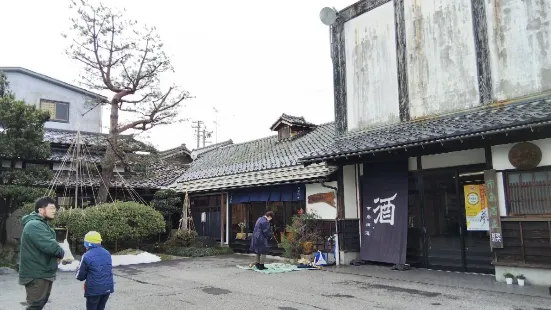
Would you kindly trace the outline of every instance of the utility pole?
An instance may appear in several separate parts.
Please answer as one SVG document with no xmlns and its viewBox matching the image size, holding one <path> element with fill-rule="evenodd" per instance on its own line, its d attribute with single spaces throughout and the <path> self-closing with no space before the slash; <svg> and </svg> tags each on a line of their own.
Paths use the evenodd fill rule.
<svg viewBox="0 0 551 310">
<path fill-rule="evenodd" d="M 213 122 L 215 125 L 215 131 L 214 129 L 215 137 L 215 144 L 219 143 L 218 142 L 217 138 L 218 126 L 219 126 L 218 119 L 218 114 L 219 110 L 217 110 L 214 106 L 213 108 L 215 112 L 215 121 Z"/>
<path fill-rule="evenodd" d="M 206 131 L 206 126 L 203 127 L 202 136 L 202 146 L 205 147 L 206 145 L 206 143 L 211 143 L 210 141 L 206 141 L 206 139 L 211 137 L 212 135 L 212 131 Z"/>
<path fill-rule="evenodd" d="M 196 129 L 197 144 L 197 148 L 200 148 L 201 134 L 201 129 L 204 122 L 199 120 L 197 121 L 193 121 L 193 124 L 196 124 L 196 126 L 192 126 L 193 129 Z"/>
</svg>

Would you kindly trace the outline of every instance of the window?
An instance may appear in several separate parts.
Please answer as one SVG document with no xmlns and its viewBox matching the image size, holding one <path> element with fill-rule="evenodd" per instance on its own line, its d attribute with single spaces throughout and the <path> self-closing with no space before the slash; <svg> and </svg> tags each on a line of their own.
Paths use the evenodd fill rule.
<svg viewBox="0 0 551 310">
<path fill-rule="evenodd" d="M 63 122 L 69 122 L 69 103 L 65 102 L 53 101 L 55 100 L 40 99 L 40 109 L 44 111 L 48 111 L 50 114 L 50 121 Z"/>
<path fill-rule="evenodd" d="M 30 163 L 26 163 L 25 166 L 27 168 L 43 168 L 50 169 L 50 165 L 48 164 L 44 164 Z"/>
<path fill-rule="evenodd" d="M 509 213 L 512 215 L 539 215 L 546 214 L 551 215 L 551 167 L 544 170 L 527 171 L 517 172 L 511 172 L 507 173 L 505 182 L 506 186 L 506 191 Z"/>
<path fill-rule="evenodd" d="M 289 126 L 283 125 L 278 131 L 278 136 L 279 140 L 281 140 L 286 139 L 290 137 L 290 130 Z"/>
</svg>

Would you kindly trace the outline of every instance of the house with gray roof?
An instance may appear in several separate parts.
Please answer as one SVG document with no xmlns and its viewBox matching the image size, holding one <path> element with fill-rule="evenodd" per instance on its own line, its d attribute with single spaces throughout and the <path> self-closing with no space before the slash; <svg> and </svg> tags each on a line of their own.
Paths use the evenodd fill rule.
<svg viewBox="0 0 551 310">
<path fill-rule="evenodd" d="M 49 141 L 51 148 L 51 156 L 47 161 L 38 163 L 27 163 L 31 164 L 40 164 L 49 166 L 57 175 L 53 184 L 61 191 L 66 191 L 66 188 L 74 188 L 77 184 L 81 186 L 96 190 L 102 185 L 99 171 L 105 150 L 108 145 L 106 133 L 77 132 L 55 129 L 45 129 L 45 141 Z M 113 190 L 120 189 L 124 190 L 131 189 L 140 192 L 146 196 L 151 196 L 153 192 L 173 183 L 187 168 L 191 160 L 190 153 L 181 147 L 162 152 L 158 152 L 154 147 L 137 140 L 130 135 L 121 135 L 119 139 L 126 158 L 127 166 L 120 164 L 115 167 L 115 178 L 112 182 Z M 86 171 L 84 179 L 82 175 L 77 181 L 72 164 L 76 157 L 75 150 L 79 144 L 81 155 L 87 163 L 97 166 Z M 145 155 L 140 155 L 140 151 L 148 153 L 149 162 L 144 160 Z M 112 193 L 113 197 L 118 197 L 116 193 Z M 148 164 L 142 168 L 144 162 Z"/>
<path fill-rule="evenodd" d="M 79 130 L 89 132 L 101 133 L 102 127 L 102 103 L 106 103 L 108 99 L 104 96 L 31 70 L 19 67 L 0 67 L 0 71 L 6 75 L 11 90 L 15 95 L 17 99 L 25 101 L 27 104 L 36 106 L 38 109 L 47 110 L 50 114 L 50 120 L 45 124 L 45 128 L 52 129 L 70 130 L 74 131 Z"/>
<path fill-rule="evenodd" d="M 242 143 L 235 143 L 228 141 L 206 147 L 192 152 L 195 158 L 188 168 L 169 188 L 190 194 L 191 208 L 197 230 L 202 235 L 201 214 L 206 213 L 207 220 L 204 235 L 212 237 L 235 247 L 240 243 L 246 246 L 248 234 L 252 232 L 256 219 L 268 210 L 272 210 L 277 214 L 274 223 L 278 240 L 285 231 L 285 227 L 293 214 L 305 211 L 315 212 L 324 219 L 334 219 L 336 215 L 335 187 L 336 169 L 321 163 L 305 166 L 300 162 L 300 158 L 318 150 L 333 142 L 335 130 L 334 123 L 316 125 L 306 121 L 303 117 L 296 117 L 284 114 L 269 128 L 278 134 L 272 136 Z M 321 196 L 309 203 L 308 196 L 316 195 Z M 242 233 L 239 223 L 245 223 Z"/>
<path fill-rule="evenodd" d="M 330 30 L 334 85 L 335 140 L 299 159 L 306 166 L 323 163 L 338 167 L 338 186 L 337 222 L 354 223 L 344 235 L 339 235 L 341 264 L 370 262 L 387 263 L 402 271 L 405 264 L 417 267 L 452 271 L 494 274 L 497 281 L 504 281 L 503 273 L 525 274 L 532 284 L 551 286 L 551 248 L 548 244 L 551 231 L 551 66 L 549 46 L 536 46 L 529 43 L 551 30 L 551 17 L 546 17 L 542 27 L 533 28 L 531 20 L 524 18 L 527 11 L 537 14 L 551 9 L 551 2 L 518 1 L 513 5 L 478 0 L 440 1 L 435 6 L 426 2 L 362 0 L 340 11 Z"/>
<path fill-rule="evenodd" d="M 78 185 L 86 189 L 85 197 L 92 199 L 92 192 L 103 185 L 100 177 L 101 161 L 108 145 L 107 134 L 102 133 L 102 104 L 108 102 L 107 97 L 25 68 L 17 67 L 0 67 L 0 71 L 6 75 L 10 89 L 18 99 L 39 109 L 46 110 L 50 113 L 50 120 L 44 126 L 44 140 L 51 144 L 51 157 L 42 162 L 21 160 L 16 163 L 16 167 L 24 168 L 28 166 L 44 166 L 53 170 L 56 178 L 47 184 L 36 184 L 40 186 L 55 186 L 60 197 L 74 196 L 74 191 Z M 115 178 L 112 182 L 113 197 L 119 197 L 116 193 L 127 192 L 130 188 L 146 196 L 151 196 L 154 191 L 172 183 L 184 172 L 191 160 L 190 151 L 184 146 L 162 152 L 156 156 L 156 160 L 137 172 L 138 168 L 120 164 L 115 167 Z M 157 153 L 155 148 L 135 139 L 130 135 L 121 135 L 119 140 L 122 144 L 123 154 L 137 158 L 136 151 Z M 84 171 L 87 179 L 83 180 L 83 172 L 77 173 L 71 166 L 76 157 L 75 145 L 80 145 L 81 155 L 90 166 L 90 170 Z"/>
</svg>

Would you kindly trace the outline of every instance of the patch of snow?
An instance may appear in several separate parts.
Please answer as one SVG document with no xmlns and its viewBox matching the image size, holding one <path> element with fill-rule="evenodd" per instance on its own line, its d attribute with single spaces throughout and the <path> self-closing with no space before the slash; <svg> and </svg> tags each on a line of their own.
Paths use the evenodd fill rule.
<svg viewBox="0 0 551 310">
<path fill-rule="evenodd" d="M 13 269 L 6 267 L 0 267 L 0 275 L 11 274 L 13 274 L 17 272 Z"/>
<path fill-rule="evenodd" d="M 114 267 L 117 266 L 127 265 L 140 264 L 152 263 L 161 261 L 160 257 L 147 252 L 143 252 L 136 255 L 112 255 L 112 262 Z"/>
<path fill-rule="evenodd" d="M 78 268 L 80 264 L 80 261 L 76 260 L 73 260 L 71 263 L 64 265 L 60 263 L 58 266 L 58 269 L 62 271 L 76 271 Z"/>
<path fill-rule="evenodd" d="M 112 266 L 114 267 L 119 266 L 141 264 L 145 264 L 149 263 L 160 262 L 161 258 L 158 256 L 151 254 L 147 252 L 143 252 L 136 255 L 112 255 Z M 76 271 L 80 263 L 79 261 L 73 260 L 71 263 L 64 265 L 60 263 L 57 268 L 62 271 Z"/>
</svg>

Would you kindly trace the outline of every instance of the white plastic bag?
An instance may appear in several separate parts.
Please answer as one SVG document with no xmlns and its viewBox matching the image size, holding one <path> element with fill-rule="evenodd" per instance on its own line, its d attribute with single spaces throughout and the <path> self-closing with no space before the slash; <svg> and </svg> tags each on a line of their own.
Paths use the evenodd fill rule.
<svg viewBox="0 0 551 310">
<path fill-rule="evenodd" d="M 316 254 L 315 253 L 314 264 L 319 266 L 323 266 L 327 265 L 327 263 L 322 252 L 318 250 Z"/>
<path fill-rule="evenodd" d="M 63 260 L 72 261 L 74 260 L 74 257 L 71 252 L 67 239 L 66 239 L 62 242 L 64 243 L 59 243 L 59 244 L 64 251 L 64 255 Z"/>
</svg>

